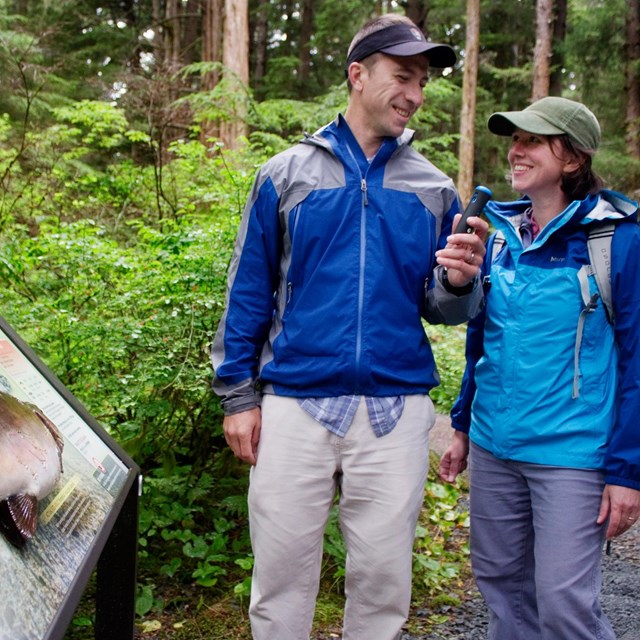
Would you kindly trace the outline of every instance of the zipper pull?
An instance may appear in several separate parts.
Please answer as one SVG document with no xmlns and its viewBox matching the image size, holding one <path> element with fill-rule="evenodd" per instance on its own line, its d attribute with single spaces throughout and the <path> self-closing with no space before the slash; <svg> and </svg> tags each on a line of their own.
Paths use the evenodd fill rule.
<svg viewBox="0 0 640 640">
<path fill-rule="evenodd" d="M 361 189 L 363 193 L 364 203 L 365 206 L 368 205 L 367 188 L 366 180 L 363 177 L 361 180 Z"/>
</svg>

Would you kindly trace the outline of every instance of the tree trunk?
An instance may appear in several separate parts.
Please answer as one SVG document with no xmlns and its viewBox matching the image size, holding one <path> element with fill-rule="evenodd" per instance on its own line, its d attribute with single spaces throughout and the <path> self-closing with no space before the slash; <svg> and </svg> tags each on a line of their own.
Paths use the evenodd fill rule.
<svg viewBox="0 0 640 640">
<path fill-rule="evenodd" d="M 299 80 L 300 86 L 303 92 L 310 73 L 311 59 L 311 39 L 313 32 L 313 8 L 314 0 L 303 0 L 301 9 L 302 13 L 301 20 L 301 26 L 299 46 Z"/>
<path fill-rule="evenodd" d="M 223 0 L 204 0 L 202 35 L 202 62 L 222 62 L 222 46 L 223 8 Z M 200 139 L 203 144 L 207 145 L 209 139 L 218 137 L 220 133 L 218 123 L 209 121 L 201 123 Z M 202 91 L 212 91 L 220 80 L 220 73 L 217 68 L 204 74 L 202 80 Z"/>
<path fill-rule="evenodd" d="M 640 74 L 638 70 L 640 65 L 640 0 L 627 0 L 625 59 L 626 71 L 626 139 L 628 152 L 634 159 L 640 159 Z"/>
<path fill-rule="evenodd" d="M 200 28 L 202 24 L 202 18 L 201 13 L 203 9 L 204 0 L 188 0 L 186 6 L 184 18 L 184 26 L 181 50 L 183 51 L 182 59 L 182 63 L 186 65 L 193 63 L 197 58 L 197 42 L 200 35 Z"/>
<path fill-rule="evenodd" d="M 255 13 L 255 27 L 253 31 L 253 42 L 252 51 L 254 52 L 253 65 L 253 86 L 257 96 L 261 97 L 262 91 L 263 79 L 266 73 L 266 68 L 268 37 L 268 20 L 269 0 L 259 0 L 257 9 Z"/>
<path fill-rule="evenodd" d="M 224 9 L 223 0 L 204 0 L 203 15 L 202 38 L 202 62 L 222 62 L 222 40 L 223 14 Z M 204 75 L 202 82 L 202 89 L 205 91 L 211 91 L 218 83 L 220 79 L 220 74 L 219 70 L 215 69 Z"/>
<path fill-rule="evenodd" d="M 467 0 L 467 18 L 465 52 L 463 76 L 463 91 L 460 134 L 459 156 L 460 164 L 457 184 L 460 196 L 463 203 L 469 202 L 473 188 L 474 167 L 475 123 L 478 64 L 480 25 L 480 0 Z"/>
<path fill-rule="evenodd" d="M 428 32 L 425 30 L 428 26 L 427 22 L 428 8 L 425 0 L 407 0 L 405 4 L 405 15 L 409 18 L 423 31 L 428 35 Z"/>
<path fill-rule="evenodd" d="M 227 148 L 233 149 L 237 148 L 238 138 L 247 134 L 246 116 L 247 112 L 247 103 L 246 99 L 249 76 L 249 60 L 248 0 L 225 0 L 224 34 L 223 41 L 223 60 L 227 98 L 227 102 L 229 106 L 228 119 L 221 123 L 220 136 Z"/>
<path fill-rule="evenodd" d="M 553 38 L 549 95 L 561 96 L 563 88 L 563 69 L 564 65 L 563 44 L 566 38 L 567 24 L 567 0 L 556 0 L 556 5 L 553 30 Z"/>
<path fill-rule="evenodd" d="M 550 79 L 550 63 L 552 52 L 553 14 L 553 0 L 537 0 L 536 7 L 536 42 L 534 50 L 533 73 L 532 102 L 549 95 Z"/>
<path fill-rule="evenodd" d="M 180 5 L 179 0 L 166 0 L 165 5 L 164 30 L 164 57 L 165 68 L 172 74 L 180 68 L 180 48 L 181 44 L 180 31 Z"/>
</svg>

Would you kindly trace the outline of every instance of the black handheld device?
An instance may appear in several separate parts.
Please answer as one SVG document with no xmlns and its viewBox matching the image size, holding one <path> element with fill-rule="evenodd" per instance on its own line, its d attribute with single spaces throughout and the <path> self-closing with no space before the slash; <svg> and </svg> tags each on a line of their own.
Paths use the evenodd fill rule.
<svg viewBox="0 0 640 640">
<path fill-rule="evenodd" d="M 467 225 L 467 218 L 480 215 L 486 204 L 492 196 L 491 190 L 483 186 L 477 186 L 474 191 L 469 203 L 464 211 L 456 228 L 454 233 L 473 233 L 474 229 Z"/>
</svg>

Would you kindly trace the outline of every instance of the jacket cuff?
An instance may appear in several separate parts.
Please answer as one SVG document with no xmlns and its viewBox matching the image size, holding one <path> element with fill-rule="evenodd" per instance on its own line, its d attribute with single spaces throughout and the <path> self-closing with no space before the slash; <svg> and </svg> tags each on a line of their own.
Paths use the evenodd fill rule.
<svg viewBox="0 0 640 640">
<path fill-rule="evenodd" d="M 236 397 L 232 397 L 222 400 L 222 407 L 225 416 L 232 415 L 261 406 L 261 395 L 257 393 L 250 396 Z"/>
<path fill-rule="evenodd" d="M 443 268 L 440 271 L 440 277 L 444 288 L 447 292 L 457 296 L 461 296 L 470 294 L 474 289 L 477 283 L 478 277 L 474 278 L 472 281 L 461 287 L 454 286 L 449 282 L 448 277 L 447 269 Z"/>
</svg>

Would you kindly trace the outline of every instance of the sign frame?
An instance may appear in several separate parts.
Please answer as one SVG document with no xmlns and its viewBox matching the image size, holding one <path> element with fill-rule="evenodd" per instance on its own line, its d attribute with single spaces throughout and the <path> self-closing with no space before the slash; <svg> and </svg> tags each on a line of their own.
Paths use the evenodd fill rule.
<svg viewBox="0 0 640 640">
<path fill-rule="evenodd" d="M 124 640 L 134 639 L 136 585 L 137 581 L 138 511 L 142 485 L 142 478 L 139 467 L 37 355 L 4 318 L 0 315 L 0 329 L 27 364 L 33 368 L 68 407 L 90 431 L 91 438 L 97 436 L 96 442 L 102 443 L 120 464 L 120 478 L 118 488 L 113 490 L 112 499 L 83 556 L 77 565 L 44 633 L 41 640 L 63 640 L 93 572 L 96 571 L 96 606 L 94 630 L 96 640 L 109 640 L 115 637 Z"/>
</svg>

